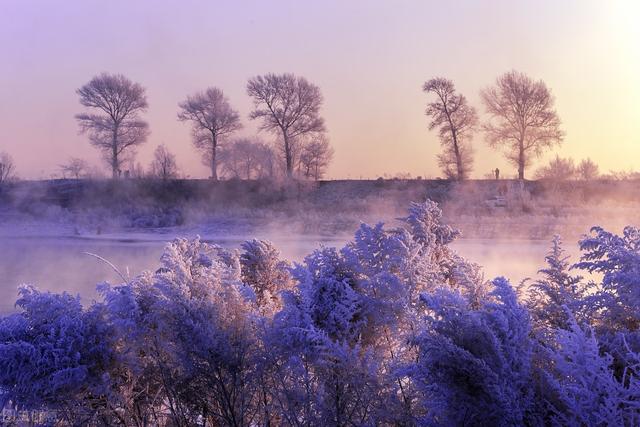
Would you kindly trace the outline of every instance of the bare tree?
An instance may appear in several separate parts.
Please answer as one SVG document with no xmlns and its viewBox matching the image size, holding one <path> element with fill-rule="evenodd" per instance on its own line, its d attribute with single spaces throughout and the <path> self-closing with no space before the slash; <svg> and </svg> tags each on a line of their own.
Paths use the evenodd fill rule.
<svg viewBox="0 0 640 427">
<path fill-rule="evenodd" d="M 0 187 L 1 187 L 8 182 L 14 178 L 15 168 L 12 157 L 8 153 L 4 152 L 0 152 Z"/>
<path fill-rule="evenodd" d="M 211 179 L 217 180 L 217 149 L 225 137 L 241 128 L 239 114 L 230 105 L 222 90 L 212 87 L 188 97 L 186 101 L 179 104 L 180 110 L 178 114 L 178 120 L 192 122 L 193 144 L 204 154 L 204 158 L 211 168 Z"/>
<path fill-rule="evenodd" d="M 598 165 L 589 158 L 582 160 L 578 165 L 576 171 L 578 178 L 585 181 L 589 181 L 594 180 L 599 178 L 600 174 Z"/>
<path fill-rule="evenodd" d="M 424 83 L 423 92 L 436 94 L 437 99 L 427 105 L 426 113 L 431 119 L 429 126 L 430 131 L 438 127 L 440 141 L 444 151 L 438 157 L 439 163 L 448 177 L 461 181 L 467 178 L 472 168 L 472 153 L 469 140 L 478 120 L 475 108 L 469 105 L 466 98 L 461 94 L 456 93 L 453 81 L 443 78 L 435 78 Z"/>
<path fill-rule="evenodd" d="M 292 74 L 284 74 L 278 75 L 269 73 L 263 76 L 259 76 L 249 79 L 247 86 L 247 93 L 253 98 L 254 108 L 250 115 L 250 119 L 260 119 L 262 123 L 260 129 L 281 134 L 287 176 L 292 177 L 295 163 L 293 145 L 295 139 L 309 134 L 323 132 L 325 131 L 324 121 L 319 114 L 323 99 L 319 88 L 302 77 L 297 77 Z"/>
<path fill-rule="evenodd" d="M 84 159 L 72 157 L 68 160 L 66 164 L 60 165 L 60 169 L 63 175 L 63 179 L 67 177 L 67 175 L 75 179 L 79 179 L 85 175 L 88 171 L 88 164 Z"/>
<path fill-rule="evenodd" d="M 299 168 L 304 177 L 316 180 L 322 179 L 333 157 L 334 151 L 329 142 L 328 138 L 323 134 L 315 134 L 309 141 L 302 145 L 299 160 Z"/>
<path fill-rule="evenodd" d="M 483 126 L 488 143 L 493 147 L 504 147 L 506 151 L 506 157 L 518 167 L 518 179 L 524 179 L 524 169 L 531 161 L 533 156 L 539 156 L 545 149 L 562 142 L 565 133 L 560 129 L 561 122 L 554 108 L 554 99 L 550 91 L 543 81 L 534 81 L 525 74 L 516 71 L 511 71 L 497 78 L 495 86 L 487 88 L 480 93 L 483 101 L 491 120 Z"/>
<path fill-rule="evenodd" d="M 83 106 L 98 112 L 79 114 L 75 116 L 79 123 L 82 133 L 88 133 L 91 143 L 103 152 L 105 159 L 111 167 L 113 178 L 117 178 L 121 171 L 121 166 L 125 160 L 124 155 L 129 154 L 132 148 L 145 142 L 148 135 L 148 124 L 138 116 L 148 108 L 144 87 L 119 74 L 115 75 L 104 73 L 95 77 L 88 83 L 76 91 L 80 98 L 80 102 Z"/>
<path fill-rule="evenodd" d="M 275 173 L 275 155 L 272 149 L 266 144 L 258 140 L 249 138 L 240 138 L 226 145 L 220 154 L 223 170 L 226 176 L 242 179 L 255 179 L 272 178 Z"/>
<path fill-rule="evenodd" d="M 178 176 L 178 169 L 175 157 L 175 155 L 168 151 L 168 149 L 162 144 L 157 147 L 154 152 L 154 157 L 151 164 L 150 171 L 152 176 L 163 180 L 164 181 L 177 178 Z"/>
<path fill-rule="evenodd" d="M 536 173 L 536 178 L 538 179 L 554 181 L 565 181 L 573 179 L 576 174 L 576 168 L 573 159 L 569 158 L 561 158 L 557 156 L 549 162 L 549 164 L 538 169 Z"/>
</svg>

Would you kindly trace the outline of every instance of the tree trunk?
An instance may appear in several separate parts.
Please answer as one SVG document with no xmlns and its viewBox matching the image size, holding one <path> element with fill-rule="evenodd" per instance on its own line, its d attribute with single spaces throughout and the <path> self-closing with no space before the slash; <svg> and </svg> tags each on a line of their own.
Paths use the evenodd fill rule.
<svg viewBox="0 0 640 427">
<path fill-rule="evenodd" d="M 453 142 L 454 153 L 456 161 L 457 177 L 457 181 L 462 181 L 465 179 L 463 167 L 463 160 L 462 160 L 458 142 L 457 133 L 457 128 L 455 127 L 446 103 L 444 99 L 441 97 L 445 109 L 445 113 L 450 126 Z"/>
<path fill-rule="evenodd" d="M 119 165 L 118 161 L 117 142 L 117 137 L 118 127 L 117 123 L 114 127 L 112 138 L 112 178 L 117 179 L 119 175 L 118 173 Z"/>
<path fill-rule="evenodd" d="M 286 168 L 287 177 L 291 178 L 293 176 L 293 172 L 292 157 L 291 148 L 290 144 L 289 137 L 286 131 L 283 130 L 283 136 L 285 148 L 285 152 Z"/>
<path fill-rule="evenodd" d="M 523 144 L 521 142 L 519 147 L 518 168 L 518 179 L 520 180 L 524 180 L 524 179 L 525 157 Z"/>
<path fill-rule="evenodd" d="M 218 180 L 217 171 L 217 161 L 216 157 L 217 145 L 217 138 L 214 132 L 212 132 L 212 142 L 211 163 L 211 178 L 214 182 Z"/>
<path fill-rule="evenodd" d="M 454 151 L 456 159 L 457 175 L 457 179 L 458 181 L 462 181 L 465 179 L 462 160 L 458 145 L 456 141 L 457 138 L 454 135 Z"/>
</svg>

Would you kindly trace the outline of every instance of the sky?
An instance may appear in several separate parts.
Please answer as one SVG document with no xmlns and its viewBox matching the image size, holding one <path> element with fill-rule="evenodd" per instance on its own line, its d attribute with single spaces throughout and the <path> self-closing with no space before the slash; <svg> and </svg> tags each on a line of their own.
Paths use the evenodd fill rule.
<svg viewBox="0 0 640 427">
<path fill-rule="evenodd" d="M 80 157 L 100 166 L 100 155 L 79 132 L 74 115 L 82 111 L 75 90 L 101 72 L 121 73 L 147 88 L 149 108 L 145 116 L 152 132 L 146 144 L 138 149 L 138 161 L 146 167 L 156 146 L 163 143 L 176 154 L 179 167 L 188 177 L 208 177 L 208 171 L 191 143 L 189 125 L 176 121 L 177 104 L 189 94 L 214 86 L 221 88 L 241 115 L 245 127 L 237 136 L 255 135 L 259 126 L 247 118 L 253 105 L 246 93 L 246 80 L 259 74 L 290 72 L 305 77 L 320 87 L 324 97 L 322 112 L 335 153 L 328 178 L 371 178 L 401 174 L 434 178 L 441 175 L 435 159 L 441 148 L 435 131 L 429 131 L 424 109 L 430 97 L 421 90 L 423 82 L 438 75 L 451 79 L 485 119 L 478 91 L 492 84 L 501 73 L 514 69 L 546 82 L 553 93 L 566 136 L 564 143 L 535 163 L 534 168 L 555 155 L 580 159 L 590 157 L 600 165 L 601 171 L 640 169 L 640 1 L 545 0 L 525 1 L 404 1 L 358 0 L 289 1 L 279 0 L 193 1 L 0 0 L 0 150 L 11 154 L 21 179 L 42 179 L 60 175 L 59 166 L 72 157 Z M 499 152 L 488 148 L 480 132 L 474 137 L 475 163 L 473 177 L 481 178 L 498 166 L 506 177 L 516 173 Z M 259 133 L 266 142 L 275 139 L 271 134 Z"/>
</svg>

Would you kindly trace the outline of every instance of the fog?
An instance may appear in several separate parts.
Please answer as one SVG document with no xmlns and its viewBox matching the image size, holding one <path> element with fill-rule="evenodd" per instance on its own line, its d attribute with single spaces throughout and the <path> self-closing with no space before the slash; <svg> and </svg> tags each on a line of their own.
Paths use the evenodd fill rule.
<svg viewBox="0 0 640 427">
<path fill-rule="evenodd" d="M 96 285 L 103 282 L 118 283 L 122 280 L 108 264 L 87 254 L 94 254 L 104 258 L 114 265 L 123 275 L 132 277 L 145 270 L 155 270 L 159 264 L 159 259 L 165 243 L 173 237 L 165 235 L 146 236 L 121 234 L 116 236 L 89 238 L 67 237 L 0 237 L 0 251 L 3 255 L 0 262 L 0 312 L 13 311 L 13 305 L 17 295 L 17 287 L 22 284 L 33 284 L 44 290 L 79 294 L 86 304 L 96 297 Z M 517 283 L 526 278 L 535 276 L 537 271 L 544 264 L 544 257 L 549 247 L 549 242 L 545 240 L 483 239 L 462 239 L 451 245 L 464 257 L 483 266 L 486 279 L 502 275 Z M 203 240 L 215 243 L 227 248 L 238 248 L 243 241 L 254 237 L 265 238 L 274 242 L 286 259 L 298 262 L 320 245 L 341 247 L 351 236 L 346 235 L 332 236 L 294 235 L 286 233 L 280 235 L 213 237 L 202 236 Z M 572 251 L 571 244 L 566 246 Z"/>
<path fill-rule="evenodd" d="M 287 260 L 300 261 L 320 245 L 340 247 L 351 239 L 359 224 L 383 221 L 392 228 L 404 214 L 409 202 L 427 197 L 440 199 L 446 221 L 461 231 L 463 236 L 451 245 L 462 256 L 482 266 L 487 279 L 503 275 L 516 284 L 526 278 L 534 278 L 544 262 L 553 234 L 560 234 L 573 261 L 578 261 L 577 240 L 595 224 L 619 233 L 624 225 L 633 224 L 637 208 L 631 183 L 591 184 L 574 188 L 549 187 L 514 190 L 511 184 L 474 183 L 451 187 L 448 183 L 393 180 L 381 182 L 335 182 L 322 186 L 309 185 L 297 190 L 244 186 L 231 183 L 223 187 L 207 187 L 207 191 L 188 189 L 198 196 L 188 202 L 177 199 L 175 188 L 170 191 L 170 209 L 161 208 L 152 193 L 140 196 L 141 191 L 150 192 L 148 184 L 140 184 L 141 188 L 127 189 L 130 193 L 98 196 L 94 200 L 80 193 L 76 208 L 64 208 L 38 194 L 35 183 L 16 189 L 13 206 L 0 214 L 0 312 L 12 311 L 19 284 L 33 284 L 44 290 L 80 294 L 85 303 L 96 297 L 96 285 L 103 282 L 118 283 L 121 279 L 108 264 L 86 253 L 95 254 L 109 261 L 127 276 L 132 277 L 145 270 L 156 270 L 164 244 L 175 238 L 200 236 L 203 240 L 236 250 L 244 240 L 255 238 L 273 241 Z M 494 207 L 489 204 L 496 194 L 503 194 L 505 207 Z M 600 194 L 601 203 L 587 203 L 595 194 Z M 68 190 L 55 190 L 68 195 Z"/>
</svg>

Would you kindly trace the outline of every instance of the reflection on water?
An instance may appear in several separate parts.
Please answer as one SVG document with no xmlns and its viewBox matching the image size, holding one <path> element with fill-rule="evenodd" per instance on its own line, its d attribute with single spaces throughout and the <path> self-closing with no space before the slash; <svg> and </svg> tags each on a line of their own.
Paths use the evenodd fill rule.
<svg viewBox="0 0 640 427">
<path fill-rule="evenodd" d="M 115 239 L 44 238 L 33 237 L 29 238 L 0 238 L 0 312 L 12 311 L 16 296 L 17 286 L 24 283 L 33 284 L 44 290 L 56 292 L 66 291 L 73 294 L 79 293 L 85 302 L 96 298 L 95 285 L 102 282 L 118 283 L 119 276 L 105 263 L 84 253 L 94 253 L 108 260 L 124 273 L 133 276 L 146 269 L 153 269 L 157 266 L 166 240 L 147 240 L 129 237 Z M 468 239 L 455 242 L 452 246 L 463 256 L 485 268 L 485 277 L 490 278 L 500 275 L 506 276 L 515 284 L 527 277 L 534 277 L 537 270 L 543 266 L 545 254 L 549 247 L 549 242 L 516 240 L 479 240 Z M 321 244 L 328 246 L 341 246 L 347 238 L 323 238 L 311 236 L 287 236 L 279 238 L 269 237 L 287 259 L 298 261 Z M 238 248 L 244 237 L 238 237 L 208 240 L 229 248 Z M 573 249 L 569 243 L 567 249 Z"/>
</svg>

